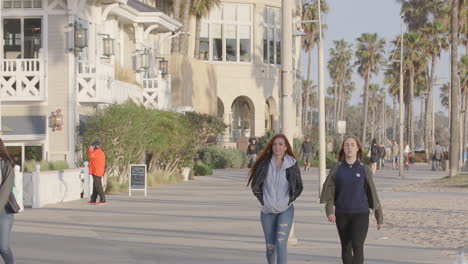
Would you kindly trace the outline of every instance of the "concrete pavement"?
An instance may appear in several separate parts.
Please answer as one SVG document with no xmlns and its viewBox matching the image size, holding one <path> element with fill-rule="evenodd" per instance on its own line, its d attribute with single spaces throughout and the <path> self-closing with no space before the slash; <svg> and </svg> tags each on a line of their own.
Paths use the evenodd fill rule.
<svg viewBox="0 0 468 264">
<path fill-rule="evenodd" d="M 28 209 L 16 216 L 13 237 L 13 247 L 18 263 L 61 263 L 92 263 L 217 264 L 266 263 L 263 235 L 259 218 L 259 204 L 246 186 L 247 170 L 216 170 L 214 176 L 198 177 L 194 180 L 175 185 L 160 186 L 149 190 L 147 198 L 137 194 L 131 197 L 126 194 L 109 196 L 107 205 L 99 206 L 87 204 L 85 200 L 53 205 L 40 209 Z M 340 248 L 338 235 L 335 226 L 326 221 L 323 206 L 317 203 L 318 189 L 318 169 L 304 173 L 305 190 L 296 204 L 295 230 L 299 245 L 289 247 L 289 264 L 307 263 L 314 264 L 340 263 Z M 374 221 L 371 225 L 366 243 L 366 264 L 404 264 L 429 263 L 433 264 L 452 263 L 441 250 L 425 248 L 400 241 L 384 230 L 377 232 Z M 392 186 L 416 182 L 446 175 L 429 171 L 421 167 L 411 171 L 405 180 L 397 179 L 395 170 L 381 171 L 376 180 L 382 199 L 425 194 L 393 193 L 388 191 Z"/>
</svg>

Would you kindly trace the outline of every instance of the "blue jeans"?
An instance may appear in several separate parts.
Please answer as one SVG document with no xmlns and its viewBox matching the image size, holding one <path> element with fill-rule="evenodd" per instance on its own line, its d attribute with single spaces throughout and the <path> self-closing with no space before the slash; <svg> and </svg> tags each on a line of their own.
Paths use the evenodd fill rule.
<svg viewBox="0 0 468 264">
<path fill-rule="evenodd" d="M 7 213 L 5 209 L 1 209 L 3 210 L 0 210 L 0 254 L 4 260 L 5 264 L 13 264 L 15 263 L 12 251 L 10 247 L 10 243 L 11 233 L 13 225 L 14 219 L 14 214 L 10 213 Z"/>
<path fill-rule="evenodd" d="M 261 212 L 261 221 L 265 237 L 266 245 L 266 254 L 267 260 L 269 264 L 287 264 L 287 246 L 289 235 L 293 221 L 294 215 L 294 207 L 292 204 L 286 211 L 277 214 L 273 213 L 267 213 Z"/>
</svg>

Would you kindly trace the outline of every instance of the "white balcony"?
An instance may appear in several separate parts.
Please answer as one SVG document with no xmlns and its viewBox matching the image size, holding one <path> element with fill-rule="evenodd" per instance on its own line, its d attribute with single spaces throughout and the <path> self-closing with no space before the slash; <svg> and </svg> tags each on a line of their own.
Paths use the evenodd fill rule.
<svg viewBox="0 0 468 264">
<path fill-rule="evenodd" d="M 78 100 L 81 103 L 97 103 L 95 104 L 107 103 L 109 104 L 114 102 L 113 98 L 114 82 L 114 66 L 109 64 L 105 64 L 93 65 L 87 62 L 78 62 L 78 74 L 77 78 Z"/>
<path fill-rule="evenodd" d="M 160 77 L 156 78 L 151 78 L 143 79 L 143 88 L 144 86 L 143 93 L 142 102 L 145 107 L 151 108 L 155 108 L 161 110 L 170 110 L 172 106 L 171 103 L 171 79 L 168 75 L 166 79 Z"/>
<path fill-rule="evenodd" d="M 44 101 L 46 93 L 44 63 L 43 59 L 0 59 L 0 85 L 1 101 Z"/>
</svg>

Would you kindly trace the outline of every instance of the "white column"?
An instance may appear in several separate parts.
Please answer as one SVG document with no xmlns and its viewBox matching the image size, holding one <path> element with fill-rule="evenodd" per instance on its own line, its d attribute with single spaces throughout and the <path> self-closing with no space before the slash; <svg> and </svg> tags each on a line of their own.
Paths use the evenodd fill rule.
<svg viewBox="0 0 468 264">
<path fill-rule="evenodd" d="M 281 25 L 282 35 L 281 51 L 282 72 L 281 113 L 281 117 L 282 133 L 285 134 L 292 145 L 295 125 L 295 115 L 290 115 L 296 111 L 293 106 L 292 61 L 292 7 L 293 3 L 292 0 L 282 0 L 282 27 Z"/>
<path fill-rule="evenodd" d="M 41 188 L 40 183 L 41 185 L 40 174 L 40 165 L 36 165 L 36 169 L 32 174 L 33 195 L 32 208 L 40 208 L 41 206 L 41 197 L 42 193 L 41 192 Z"/>
<path fill-rule="evenodd" d="M 68 155 L 67 160 L 71 169 L 75 167 L 75 156 L 76 138 L 75 138 L 77 123 L 77 115 L 76 111 L 77 107 L 77 89 L 76 76 L 75 53 L 72 51 L 68 53 L 69 73 L 68 94 L 69 92 L 68 99 Z M 68 39 L 71 48 L 74 48 L 74 27 L 68 27 Z M 75 16 L 69 8 L 68 21 L 69 25 L 74 25 L 75 20 Z"/>
</svg>

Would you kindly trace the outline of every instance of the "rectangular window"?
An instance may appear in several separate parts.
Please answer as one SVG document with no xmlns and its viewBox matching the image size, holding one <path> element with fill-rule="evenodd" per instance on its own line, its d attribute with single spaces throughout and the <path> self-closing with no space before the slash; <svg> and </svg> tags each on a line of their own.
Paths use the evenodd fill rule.
<svg viewBox="0 0 468 264">
<path fill-rule="evenodd" d="M 220 24 L 214 24 L 211 26 L 212 30 L 212 34 L 213 52 L 213 61 L 222 61 L 223 59 L 223 48 L 222 41 L 223 37 L 222 30 L 222 25 Z"/>
<path fill-rule="evenodd" d="M 42 6 L 42 0 L 2 0 L 3 2 L 2 6 L 4 9 L 19 8 L 41 8 Z"/>
<path fill-rule="evenodd" d="M 200 36 L 199 55 L 199 59 L 202 60 L 209 60 L 209 25 L 205 23 L 202 23 L 201 28 Z"/>
<path fill-rule="evenodd" d="M 232 61 L 236 62 L 237 60 L 237 36 L 236 25 L 226 25 L 226 60 L 228 61 Z"/>
<path fill-rule="evenodd" d="M 251 62 L 252 58 L 252 5 L 248 4 L 242 4 L 224 3 L 217 7 L 213 8 L 207 18 L 201 20 L 202 26 L 200 34 L 200 50 L 198 58 L 202 60 L 222 61 L 231 62 Z M 211 59 L 209 54 L 212 53 Z"/>
<path fill-rule="evenodd" d="M 280 27 L 281 23 L 280 8 L 266 7 L 264 11 L 264 43 L 263 47 L 264 49 L 263 53 L 264 57 L 264 63 L 275 64 L 281 64 L 281 36 Z"/>
<path fill-rule="evenodd" d="M 19 18 L 15 19 L 3 19 L 3 37 L 5 41 L 4 47 L 4 58 L 7 59 L 34 58 L 38 58 L 40 49 L 42 44 L 42 20 L 39 18 L 28 18 L 22 19 Z"/>
</svg>

